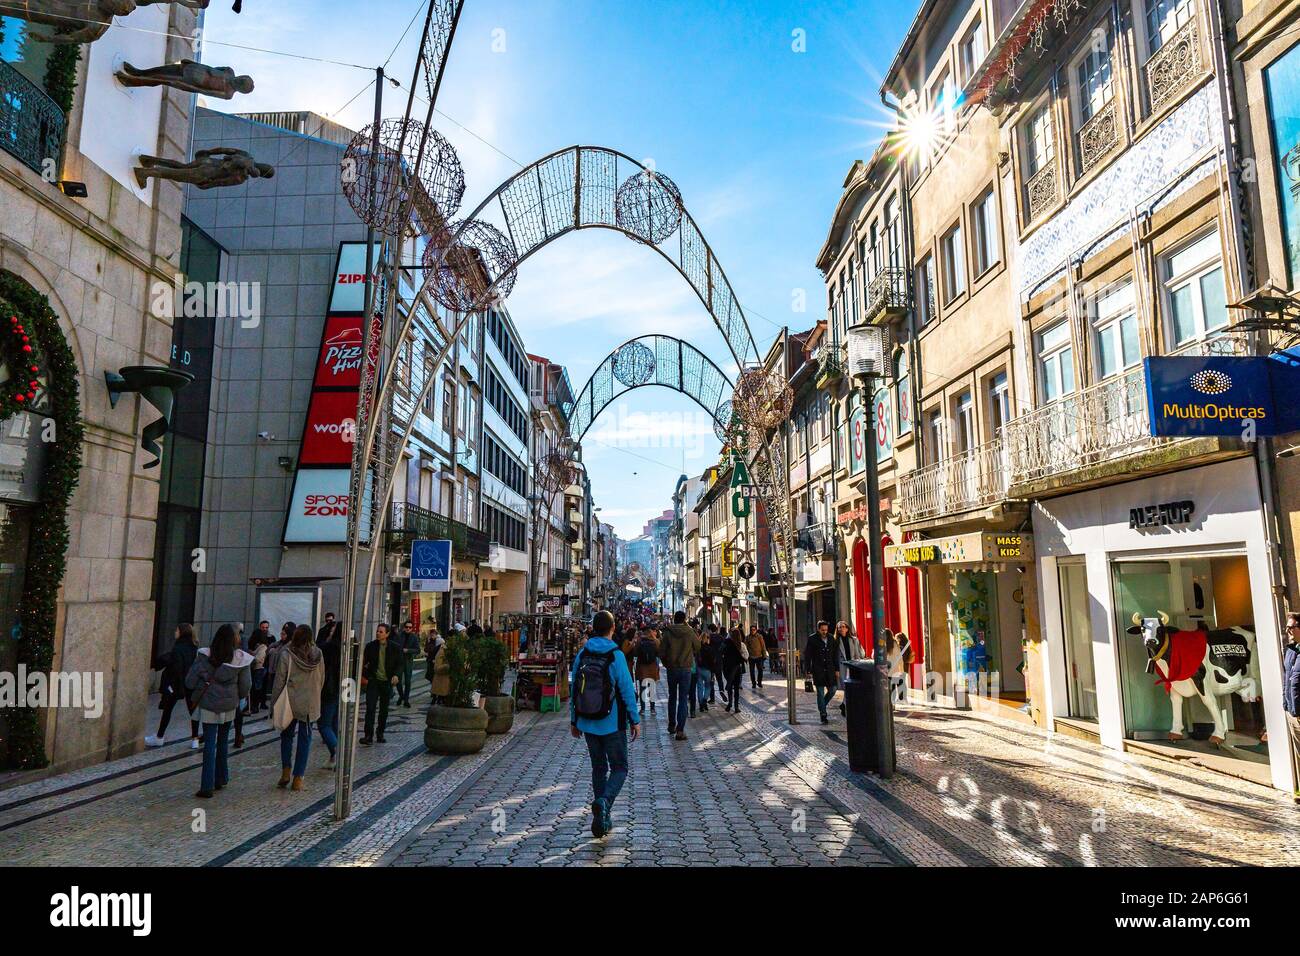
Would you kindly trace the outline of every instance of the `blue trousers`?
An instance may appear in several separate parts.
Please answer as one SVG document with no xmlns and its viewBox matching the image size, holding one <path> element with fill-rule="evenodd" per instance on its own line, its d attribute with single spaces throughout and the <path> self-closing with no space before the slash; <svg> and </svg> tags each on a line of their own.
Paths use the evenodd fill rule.
<svg viewBox="0 0 1300 956">
<path fill-rule="evenodd" d="M 611 808 L 628 775 L 627 741 L 625 729 L 604 735 L 584 733 L 592 764 L 592 779 L 594 800 L 603 800 L 607 808 Z"/>
<path fill-rule="evenodd" d="M 320 717 L 318 723 L 319 732 L 332 757 L 337 753 L 338 741 L 338 713 L 339 703 L 337 699 L 331 701 L 322 701 Z"/>
<path fill-rule="evenodd" d="M 229 781 L 228 756 L 228 746 L 231 721 L 220 724 L 203 723 L 203 751 L 200 789 L 205 792 L 212 792 L 217 785 L 225 786 Z"/>
<path fill-rule="evenodd" d="M 295 720 L 280 735 L 281 763 L 282 768 L 289 768 L 292 762 L 292 775 L 299 777 L 305 776 L 311 747 L 311 721 Z M 295 735 L 297 739 L 297 751 L 295 756 L 294 747 Z"/>
<path fill-rule="evenodd" d="M 698 673 L 698 681 L 696 687 L 698 704 L 702 705 L 708 701 L 711 695 L 713 678 L 711 670 L 704 667 L 700 667 Z"/>
<path fill-rule="evenodd" d="M 667 673 L 668 689 L 668 711 L 670 723 L 674 728 L 683 729 L 688 715 L 690 691 L 692 672 L 690 668 L 669 668 Z"/>
<path fill-rule="evenodd" d="M 836 685 L 824 686 L 819 684 L 815 686 L 818 711 L 821 717 L 827 717 L 827 709 L 835 697 L 837 689 Z"/>
</svg>

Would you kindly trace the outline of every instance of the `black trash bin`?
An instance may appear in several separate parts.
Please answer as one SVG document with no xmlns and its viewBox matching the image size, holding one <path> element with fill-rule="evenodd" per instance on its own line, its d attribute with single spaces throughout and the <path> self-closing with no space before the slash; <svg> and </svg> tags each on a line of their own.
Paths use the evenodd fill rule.
<svg viewBox="0 0 1300 956">
<path fill-rule="evenodd" d="M 894 764 L 892 719 L 892 704 L 887 700 L 888 692 L 883 692 L 886 699 L 882 708 L 876 697 L 880 694 L 874 662 L 869 660 L 848 662 L 848 676 L 845 683 L 846 718 L 850 769 L 856 772 L 875 772 L 887 776 L 892 775 Z M 878 726 L 881 712 L 886 723 L 884 727 Z"/>
</svg>

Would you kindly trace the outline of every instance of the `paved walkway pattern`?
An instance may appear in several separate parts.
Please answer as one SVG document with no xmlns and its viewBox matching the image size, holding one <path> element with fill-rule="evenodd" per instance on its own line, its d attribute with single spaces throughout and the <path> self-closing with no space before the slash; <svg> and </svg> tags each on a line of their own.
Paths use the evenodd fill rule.
<svg viewBox="0 0 1300 956">
<path fill-rule="evenodd" d="M 196 800 L 199 756 L 182 740 L 114 762 L 0 790 L 0 864 L 185 865 L 1008 865 L 1221 865 L 1289 863 L 1300 857 L 1300 811 L 1286 795 L 1209 771 L 1137 754 L 1127 754 L 978 715 L 918 707 L 897 710 L 899 768 L 889 781 L 849 771 L 843 718 L 833 711 L 830 726 L 819 725 L 812 695 L 798 691 L 800 724 L 785 723 L 785 685 L 769 683 L 761 692 L 746 688 L 740 716 L 716 708 L 688 723 L 689 741 L 672 741 L 664 731 L 663 684 L 657 714 L 646 721 L 646 735 L 630 747 L 631 776 L 613 811 L 615 832 L 597 841 L 589 833 L 590 780 L 584 742 L 570 738 L 565 715 L 520 713 L 511 734 L 492 738 L 481 754 L 458 758 L 428 755 L 421 744 L 427 689 L 416 693 L 412 710 L 393 710 L 387 745 L 360 748 L 353 817 L 342 825 L 332 822 L 333 777 L 317 737 L 304 793 L 278 790 L 278 738 L 262 718 L 246 726 L 247 745 L 232 754 L 232 785 L 212 800 Z"/>
</svg>

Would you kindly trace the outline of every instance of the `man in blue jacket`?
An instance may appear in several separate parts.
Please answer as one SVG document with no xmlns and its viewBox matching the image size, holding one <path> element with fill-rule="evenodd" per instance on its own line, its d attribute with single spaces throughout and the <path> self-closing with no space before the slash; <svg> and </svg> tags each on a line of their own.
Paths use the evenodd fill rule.
<svg viewBox="0 0 1300 956">
<path fill-rule="evenodd" d="M 632 742 L 638 738 L 640 717 L 636 693 L 627 662 L 622 652 L 610 637 L 616 624 L 611 613 L 602 610 L 594 616 L 591 636 L 575 657 L 571 679 L 570 708 L 572 737 L 585 736 L 592 765 L 593 801 L 591 830 L 593 837 L 602 837 L 612 829 L 610 810 L 627 777 L 628 768 L 626 728 L 630 722 Z M 584 716 L 579 713 L 579 706 L 589 709 L 602 697 L 602 690 L 609 705 L 608 712 L 601 716 Z"/>
</svg>

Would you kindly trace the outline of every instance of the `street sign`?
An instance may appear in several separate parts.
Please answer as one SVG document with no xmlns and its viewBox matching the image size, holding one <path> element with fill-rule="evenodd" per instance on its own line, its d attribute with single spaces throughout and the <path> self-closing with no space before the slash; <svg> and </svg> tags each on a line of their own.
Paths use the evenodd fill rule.
<svg viewBox="0 0 1300 956">
<path fill-rule="evenodd" d="M 410 589 L 414 592 L 447 592 L 451 590 L 452 565 L 450 540 L 412 540 L 411 559 Z"/>
<path fill-rule="evenodd" d="M 721 576 L 725 578 L 729 578 L 734 576 L 734 559 L 733 546 L 728 544 L 722 544 L 721 549 L 720 563 L 721 565 Z"/>
<path fill-rule="evenodd" d="M 756 573 L 755 565 L 749 561 L 744 561 L 737 567 L 737 572 L 741 578 L 747 581 L 752 580 Z"/>
</svg>

